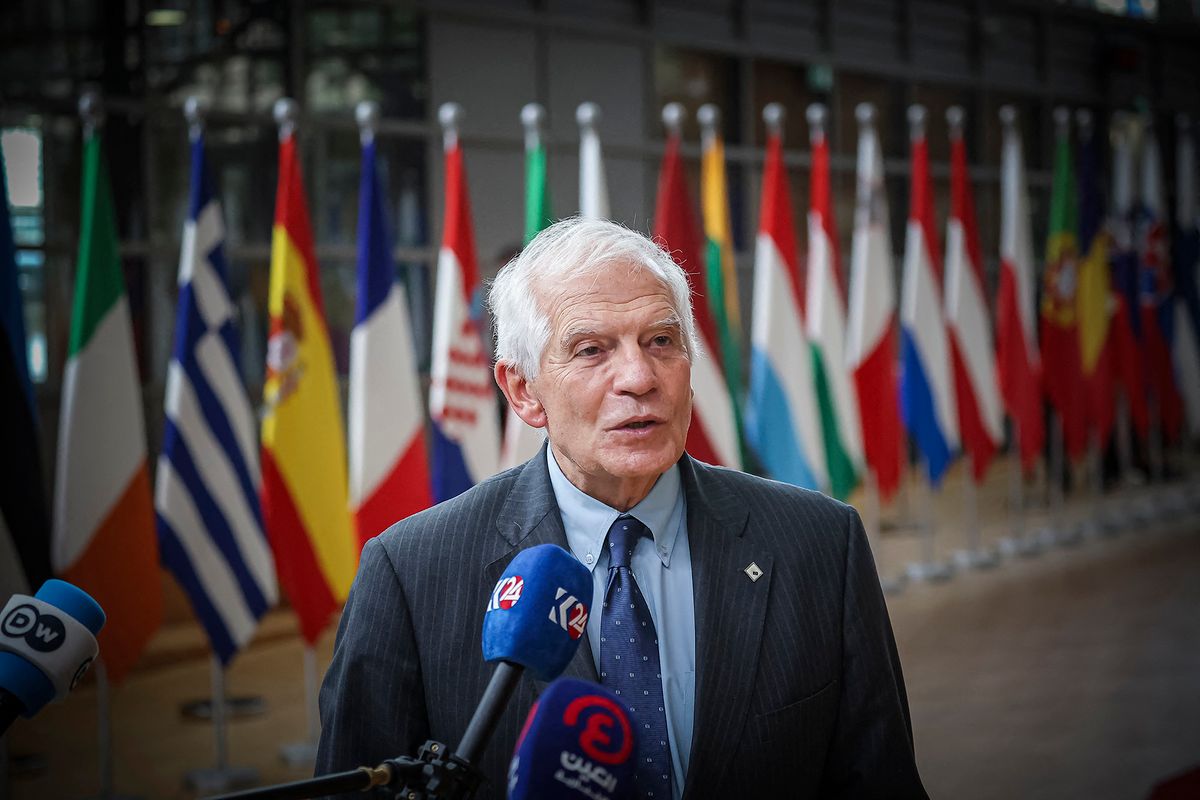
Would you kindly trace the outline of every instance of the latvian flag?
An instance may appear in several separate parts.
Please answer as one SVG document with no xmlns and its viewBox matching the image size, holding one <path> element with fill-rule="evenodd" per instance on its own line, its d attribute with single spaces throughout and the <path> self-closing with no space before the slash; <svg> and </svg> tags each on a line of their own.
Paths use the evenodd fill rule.
<svg viewBox="0 0 1200 800">
<path fill-rule="evenodd" d="M 496 390 L 481 334 L 482 290 L 477 264 L 462 152 L 456 131 L 448 128 L 445 139 L 445 199 L 443 239 L 439 257 L 433 328 L 430 403 L 433 431 L 432 477 L 435 502 L 454 497 L 495 472 L 499 463 L 500 436 Z M 440 114 L 444 121 L 452 121 L 459 112 L 458 107 L 446 103 Z"/>
</svg>

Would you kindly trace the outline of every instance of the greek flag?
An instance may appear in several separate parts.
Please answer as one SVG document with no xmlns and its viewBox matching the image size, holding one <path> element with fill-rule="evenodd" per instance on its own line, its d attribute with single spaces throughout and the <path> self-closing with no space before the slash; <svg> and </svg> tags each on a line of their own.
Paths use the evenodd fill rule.
<svg viewBox="0 0 1200 800">
<path fill-rule="evenodd" d="M 182 586 L 217 655 L 225 665 L 252 636 L 263 613 L 277 600 L 274 564 L 264 531 L 259 499 L 260 475 L 255 419 L 238 369 L 238 336 L 234 324 L 234 306 L 228 293 L 223 245 L 224 231 L 222 216 L 207 173 L 203 134 L 192 135 L 192 165 L 189 216 L 184 228 L 179 274 L 179 297 L 173 353 L 168 366 L 165 397 L 165 429 L 162 452 L 158 460 L 155 503 L 161 560 Z"/>
</svg>

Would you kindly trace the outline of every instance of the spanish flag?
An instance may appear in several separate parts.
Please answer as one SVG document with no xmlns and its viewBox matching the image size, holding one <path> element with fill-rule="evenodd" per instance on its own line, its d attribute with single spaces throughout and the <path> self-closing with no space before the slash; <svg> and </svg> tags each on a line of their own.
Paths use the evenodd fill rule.
<svg viewBox="0 0 1200 800">
<path fill-rule="evenodd" d="M 270 319 L 262 430 L 262 505 L 265 525 L 274 553 L 280 582 L 298 616 L 302 635 L 313 645 L 332 614 L 346 598 L 357 564 L 352 521 L 348 506 L 347 459 L 336 375 L 293 132 L 281 136 L 268 303 Z"/>
</svg>

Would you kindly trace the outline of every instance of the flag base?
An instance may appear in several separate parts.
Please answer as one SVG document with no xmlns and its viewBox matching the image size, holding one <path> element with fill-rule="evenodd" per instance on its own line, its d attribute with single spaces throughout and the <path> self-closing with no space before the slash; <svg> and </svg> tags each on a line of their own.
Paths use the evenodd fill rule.
<svg viewBox="0 0 1200 800">
<path fill-rule="evenodd" d="M 938 583 L 947 581 L 953 577 L 954 571 L 950 564 L 934 561 L 926 562 L 911 562 L 906 569 L 906 574 L 909 580 L 916 582 L 923 582 Z"/>
<path fill-rule="evenodd" d="M 961 549 L 954 552 L 954 564 L 960 569 L 976 569 L 983 570 L 995 568 L 999 563 L 1000 559 L 996 552 L 988 548 Z"/>
<path fill-rule="evenodd" d="M 1019 537 L 1007 536 L 998 541 L 999 552 L 1006 557 L 1018 557 L 1031 558 L 1042 554 L 1044 547 L 1040 539 L 1032 534 Z"/>
</svg>

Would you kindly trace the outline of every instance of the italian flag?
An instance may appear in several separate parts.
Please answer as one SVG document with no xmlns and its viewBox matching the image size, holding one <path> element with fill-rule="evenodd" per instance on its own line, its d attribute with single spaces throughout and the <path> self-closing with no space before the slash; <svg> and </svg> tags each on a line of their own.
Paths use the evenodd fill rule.
<svg viewBox="0 0 1200 800">
<path fill-rule="evenodd" d="M 99 636 L 100 652 L 112 684 L 120 684 L 160 624 L 162 611 L 161 584 L 152 497 L 149 482 L 140 379 L 136 363 L 130 314 L 118 251 L 118 241 L 109 178 L 102 158 L 99 132 L 91 132 L 84 142 L 80 239 L 68 357 L 64 374 L 55 488 L 52 559 L 55 574 L 89 592 L 105 610 L 109 621 Z"/>
</svg>

